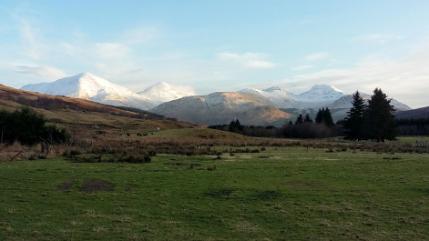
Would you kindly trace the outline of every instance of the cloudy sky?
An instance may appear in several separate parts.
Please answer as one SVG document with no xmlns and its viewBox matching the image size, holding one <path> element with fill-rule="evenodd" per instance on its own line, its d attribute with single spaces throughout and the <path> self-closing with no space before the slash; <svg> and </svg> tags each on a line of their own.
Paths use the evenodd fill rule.
<svg viewBox="0 0 429 241">
<path fill-rule="evenodd" d="M 82 72 L 90 72 L 137 91 L 160 81 L 192 86 L 200 93 L 235 90 L 247 87 L 263 88 L 278 85 L 299 92 L 314 84 L 330 84 L 347 92 L 358 90 L 369 92 L 376 87 L 380 87 L 391 96 L 414 107 L 429 106 L 429 5 L 429 1 L 417 0 L 325 0 L 321 1 L 255 0 L 221 0 L 205 1 L 195 0 L 123 1 L 93 0 L 56 1 L 40 0 L 36 1 L 0 0 L 0 83 L 20 87 L 25 84 L 49 81 Z"/>
</svg>

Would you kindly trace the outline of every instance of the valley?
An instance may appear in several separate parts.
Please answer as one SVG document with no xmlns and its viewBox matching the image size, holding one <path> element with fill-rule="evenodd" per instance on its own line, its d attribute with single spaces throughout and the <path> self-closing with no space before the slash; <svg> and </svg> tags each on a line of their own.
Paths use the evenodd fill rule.
<svg viewBox="0 0 429 241">
<path fill-rule="evenodd" d="M 0 5 L 0 241 L 429 241 L 429 67 L 429 1 L 343 1 L 339 0 L 319 1 L 197 1 L 105 1 L 3 0 Z"/>
</svg>

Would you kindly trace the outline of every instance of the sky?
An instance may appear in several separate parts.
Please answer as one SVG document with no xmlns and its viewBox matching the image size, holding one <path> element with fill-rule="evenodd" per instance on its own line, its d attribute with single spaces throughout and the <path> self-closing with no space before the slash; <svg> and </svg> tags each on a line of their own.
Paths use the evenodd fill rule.
<svg viewBox="0 0 429 241">
<path fill-rule="evenodd" d="M 44 0 L 32 1 L 0 0 L 0 83 L 19 88 L 26 84 L 50 81 L 83 72 L 90 72 L 136 91 L 162 81 L 174 84 L 192 86 L 200 95 L 216 91 L 233 91 L 249 87 L 260 88 L 280 86 L 299 93 L 315 84 L 330 84 L 348 93 L 358 90 L 369 93 L 376 87 L 381 88 L 389 95 L 413 107 L 429 106 L 429 1 L 419 0 L 303 0 L 299 1 L 285 0 L 182 0 L 137 1 L 81 0 L 66 1 Z"/>
</svg>

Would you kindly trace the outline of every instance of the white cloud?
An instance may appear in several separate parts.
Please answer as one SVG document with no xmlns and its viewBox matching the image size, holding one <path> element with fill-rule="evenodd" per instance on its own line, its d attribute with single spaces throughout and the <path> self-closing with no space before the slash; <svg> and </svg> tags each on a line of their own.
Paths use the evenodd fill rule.
<svg viewBox="0 0 429 241">
<path fill-rule="evenodd" d="M 305 56 L 305 60 L 312 62 L 320 61 L 328 59 L 331 57 L 329 53 L 325 52 L 314 52 L 316 53 L 312 53 Z"/>
<path fill-rule="evenodd" d="M 51 66 L 47 66 L 27 65 L 18 65 L 16 66 L 15 67 L 15 71 L 18 73 L 33 77 L 40 78 L 48 80 L 55 80 L 64 77 L 66 74 L 61 70 L 57 68 Z"/>
<path fill-rule="evenodd" d="M 129 51 L 129 47 L 126 45 L 121 43 L 111 42 L 105 42 L 101 43 L 96 43 L 95 46 L 95 50 L 98 56 L 103 59 L 115 59 L 122 58 L 128 56 Z"/>
<path fill-rule="evenodd" d="M 265 55 L 258 53 L 254 53 L 250 52 L 242 53 L 226 52 L 222 52 L 217 54 L 217 58 L 220 60 L 237 64 L 245 68 L 254 69 L 270 69 L 275 67 L 277 65 L 270 61 L 269 61 Z"/>
<path fill-rule="evenodd" d="M 293 76 L 291 81 L 300 83 L 302 85 L 308 84 L 309 85 L 320 83 L 325 83 L 334 85 L 350 93 L 358 89 L 365 92 L 371 92 L 374 88 L 379 87 L 386 91 L 388 95 L 403 101 L 413 106 L 425 106 L 429 105 L 429 95 L 424 94 L 429 88 L 429 59 L 429 45 L 399 59 L 389 59 L 372 57 L 363 60 L 354 66 L 349 68 L 332 68 L 306 74 L 301 74 Z"/>
<path fill-rule="evenodd" d="M 140 44 L 148 42 L 155 39 L 160 35 L 160 31 L 158 28 L 152 27 L 139 27 L 141 28 L 136 28 L 125 31 L 122 35 L 122 40 L 127 44 L 133 45 L 136 44 Z"/>
<path fill-rule="evenodd" d="M 298 65 L 300 66 L 295 66 L 291 68 L 291 70 L 296 71 L 302 71 L 307 70 L 313 68 L 313 66 L 311 65 Z"/>
<path fill-rule="evenodd" d="M 381 45 L 386 44 L 390 42 L 400 40 L 404 38 L 400 35 L 391 34 L 381 33 L 371 33 L 373 34 L 369 34 L 358 36 L 354 38 L 356 41 L 368 44 L 374 44 Z"/>
<path fill-rule="evenodd" d="M 38 30 L 30 24 L 27 20 L 23 19 L 20 19 L 19 31 L 21 35 L 21 39 L 24 51 L 24 54 L 34 60 L 37 60 L 41 58 L 43 54 L 43 50 L 44 48 L 42 44 L 40 42 L 38 35 Z"/>
</svg>

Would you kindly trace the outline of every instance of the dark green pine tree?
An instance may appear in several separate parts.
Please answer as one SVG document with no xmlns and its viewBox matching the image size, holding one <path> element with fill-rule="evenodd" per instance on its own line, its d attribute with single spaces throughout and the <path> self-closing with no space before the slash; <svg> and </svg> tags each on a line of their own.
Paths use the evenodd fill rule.
<svg viewBox="0 0 429 241">
<path fill-rule="evenodd" d="M 301 113 L 297 118 L 295 122 L 295 125 L 303 124 L 304 123 L 304 119 Z"/>
<path fill-rule="evenodd" d="M 323 113 L 324 109 L 319 109 L 316 116 L 315 121 L 317 124 L 321 124 L 323 121 Z"/>
<path fill-rule="evenodd" d="M 313 121 L 309 115 L 310 114 L 306 114 L 304 120 L 305 123 L 313 123 Z"/>
<path fill-rule="evenodd" d="M 236 120 L 231 121 L 228 128 L 230 130 L 228 131 L 235 132 L 239 132 L 243 130 L 243 127 L 238 119 L 234 119 Z"/>
<path fill-rule="evenodd" d="M 394 114 L 395 108 L 390 104 L 391 100 L 387 98 L 387 95 L 380 89 L 376 88 L 373 93 L 372 97 L 368 102 L 368 107 L 364 114 L 364 132 L 367 138 L 383 142 L 385 140 L 394 140 L 396 137 L 396 126 Z"/>
<path fill-rule="evenodd" d="M 334 124 L 334 122 L 330 111 L 329 108 L 321 108 L 323 109 L 319 109 L 318 113 L 317 113 L 315 121 L 319 124 L 324 124 L 327 126 L 332 127 Z"/>
<path fill-rule="evenodd" d="M 356 93 L 353 95 L 352 108 L 348 111 L 347 116 L 345 119 L 344 125 L 346 137 L 346 139 L 354 140 L 358 140 L 363 138 L 362 127 L 363 129 L 364 119 L 364 113 L 366 108 L 365 101 L 361 96 L 359 92 L 357 90 Z"/>
<path fill-rule="evenodd" d="M 323 113 L 323 122 L 329 127 L 330 127 L 334 126 L 334 122 L 332 116 L 332 115 L 329 108 L 326 108 Z"/>
</svg>

